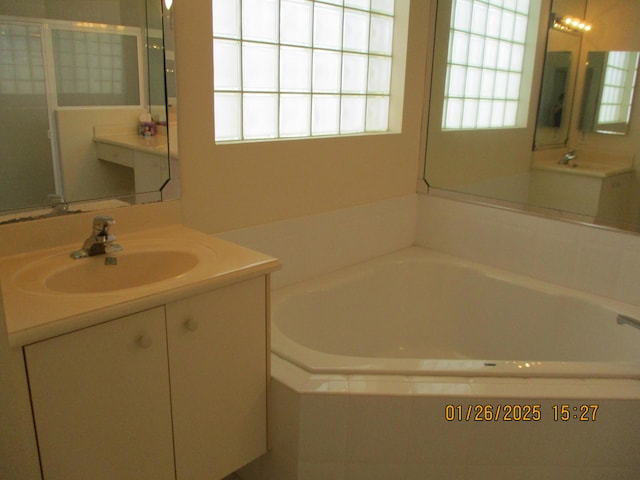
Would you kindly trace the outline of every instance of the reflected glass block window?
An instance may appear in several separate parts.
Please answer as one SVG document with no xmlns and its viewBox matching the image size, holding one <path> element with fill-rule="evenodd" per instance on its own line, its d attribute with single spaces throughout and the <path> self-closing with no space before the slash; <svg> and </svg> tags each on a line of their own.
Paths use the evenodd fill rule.
<svg viewBox="0 0 640 480">
<path fill-rule="evenodd" d="M 58 100 L 59 106 L 122 105 L 136 105 L 140 104 L 138 61 L 138 38 L 133 35 L 54 29 L 52 33 L 52 40 Z"/>
<path fill-rule="evenodd" d="M 0 24 L 0 95 L 45 95 L 45 76 L 40 27 L 11 24 Z"/>
<path fill-rule="evenodd" d="M 601 100 L 598 115 L 598 124 L 602 125 L 604 124 L 627 123 L 629 119 L 634 88 L 636 80 L 636 74 L 639 56 L 638 52 L 622 51 L 610 51 L 607 56 L 607 62 L 604 75 Z"/>
<path fill-rule="evenodd" d="M 388 131 L 394 23 L 394 0 L 212 0 L 213 15 L 215 136 L 217 142 L 382 132 Z"/>
<path fill-rule="evenodd" d="M 528 104 L 528 95 L 522 95 L 524 83 L 524 71 L 534 62 L 528 43 L 530 23 L 530 0 L 453 0 L 452 5 L 446 80 L 442 124 L 443 129 L 466 129 L 499 128 L 524 126 Z"/>
</svg>

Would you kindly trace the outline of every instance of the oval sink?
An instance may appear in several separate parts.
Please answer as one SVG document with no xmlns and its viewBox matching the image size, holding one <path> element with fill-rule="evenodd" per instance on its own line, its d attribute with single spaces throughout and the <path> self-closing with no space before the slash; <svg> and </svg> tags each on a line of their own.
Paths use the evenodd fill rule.
<svg viewBox="0 0 640 480">
<path fill-rule="evenodd" d="M 12 282 L 22 290 L 46 293 L 87 294 L 106 293 L 154 284 L 165 280 L 178 278 L 198 265 L 200 259 L 196 253 L 185 250 L 155 249 L 148 251 L 140 250 L 122 251 L 112 255 L 99 255 L 77 260 L 72 259 L 66 254 L 52 256 L 33 263 L 16 273 Z"/>
<path fill-rule="evenodd" d="M 49 290 L 65 293 L 95 293 L 132 288 L 157 282 L 176 277 L 192 269 L 198 262 L 198 258 L 189 252 L 179 251 L 153 251 L 147 252 L 122 253 L 115 256 L 97 256 L 79 260 L 73 265 L 55 273 L 46 278 L 45 285 Z"/>
</svg>

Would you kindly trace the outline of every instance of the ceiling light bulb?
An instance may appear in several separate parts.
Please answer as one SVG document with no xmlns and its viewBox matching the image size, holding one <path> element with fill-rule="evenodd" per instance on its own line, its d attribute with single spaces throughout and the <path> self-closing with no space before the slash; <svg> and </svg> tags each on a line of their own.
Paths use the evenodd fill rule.
<svg viewBox="0 0 640 480">
<path fill-rule="evenodd" d="M 590 31 L 592 28 L 593 27 L 589 24 L 587 24 L 586 26 L 585 24 L 584 30 L 586 31 Z"/>
</svg>

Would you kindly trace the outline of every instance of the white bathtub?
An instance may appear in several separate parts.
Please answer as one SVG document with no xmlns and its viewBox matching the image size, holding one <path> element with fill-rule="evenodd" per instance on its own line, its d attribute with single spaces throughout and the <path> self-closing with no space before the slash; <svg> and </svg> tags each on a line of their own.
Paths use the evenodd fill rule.
<svg viewBox="0 0 640 480">
<path fill-rule="evenodd" d="M 487 267 L 415 246 L 348 268 L 275 290 L 273 294 L 272 327 L 272 352 L 311 373 L 418 375 L 596 378 L 640 378 L 640 329 L 616 321 L 618 314 L 640 319 L 640 311 L 637 307 Z"/>
</svg>

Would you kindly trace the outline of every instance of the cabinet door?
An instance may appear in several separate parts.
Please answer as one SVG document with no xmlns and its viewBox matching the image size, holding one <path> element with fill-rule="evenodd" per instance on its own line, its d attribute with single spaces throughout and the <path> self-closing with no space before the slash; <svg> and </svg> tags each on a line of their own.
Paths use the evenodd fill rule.
<svg viewBox="0 0 640 480">
<path fill-rule="evenodd" d="M 168 157 L 166 153 L 163 155 L 158 155 L 135 151 L 134 154 L 134 173 L 135 189 L 137 193 L 151 192 L 155 192 L 161 189 L 161 188 L 169 178 L 168 163 Z"/>
<path fill-rule="evenodd" d="M 266 452 L 266 421 L 267 341 L 266 332 L 265 277 L 259 277 L 167 305 L 167 322 L 177 478 L 181 480 L 219 479 Z"/>
<path fill-rule="evenodd" d="M 173 454 L 164 308 L 160 307 L 40 342 L 24 347 L 44 480 L 100 480 L 154 480 L 175 478 Z"/>
</svg>

